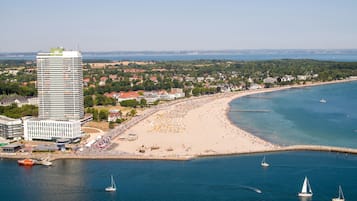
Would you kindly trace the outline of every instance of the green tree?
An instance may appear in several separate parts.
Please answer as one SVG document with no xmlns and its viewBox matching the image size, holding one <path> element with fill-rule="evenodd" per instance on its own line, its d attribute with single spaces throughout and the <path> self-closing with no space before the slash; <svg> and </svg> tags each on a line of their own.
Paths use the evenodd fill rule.
<svg viewBox="0 0 357 201">
<path fill-rule="evenodd" d="M 106 101 L 106 97 L 105 96 L 100 94 L 96 94 L 95 99 L 95 104 L 98 105 L 105 105 Z"/>
<path fill-rule="evenodd" d="M 109 114 L 108 110 L 100 110 L 99 115 L 99 119 L 100 121 L 105 120 L 109 119 L 108 118 L 108 114 Z"/>
<path fill-rule="evenodd" d="M 140 100 L 140 104 L 142 108 L 143 107 L 147 106 L 147 100 L 143 98 Z"/>
<path fill-rule="evenodd" d="M 198 87 L 196 87 L 192 89 L 192 95 L 195 96 L 199 96 L 201 92 L 201 89 Z"/>
<path fill-rule="evenodd" d="M 125 101 L 121 101 L 120 104 L 121 106 L 126 107 L 131 107 L 136 108 L 139 103 L 137 100 L 123 100 Z"/>
<path fill-rule="evenodd" d="M 99 119 L 98 110 L 94 108 L 92 112 L 93 116 L 93 120 L 95 121 L 99 121 Z"/>
<path fill-rule="evenodd" d="M 84 106 L 85 108 L 89 107 L 93 107 L 94 103 L 93 99 L 91 95 L 88 95 L 84 97 Z"/>
<path fill-rule="evenodd" d="M 115 123 L 111 121 L 109 123 L 109 129 L 114 129 L 115 125 Z"/>
<path fill-rule="evenodd" d="M 130 112 L 130 116 L 134 116 L 133 117 L 137 114 L 137 111 L 134 109 L 133 108 Z"/>
<path fill-rule="evenodd" d="M 153 102 L 153 105 L 158 105 L 160 101 L 158 100 L 157 100 Z"/>
</svg>

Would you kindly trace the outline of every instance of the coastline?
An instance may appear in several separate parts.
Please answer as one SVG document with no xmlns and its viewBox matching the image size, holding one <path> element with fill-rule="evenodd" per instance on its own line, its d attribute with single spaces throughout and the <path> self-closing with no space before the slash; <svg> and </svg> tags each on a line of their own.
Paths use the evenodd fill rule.
<svg viewBox="0 0 357 201">
<path fill-rule="evenodd" d="M 62 159 L 111 159 L 134 160 L 189 160 L 202 157 L 212 157 L 232 155 L 288 151 L 316 151 L 337 152 L 357 154 L 357 149 L 330 146 L 310 145 L 303 145 L 281 146 L 266 141 L 238 127 L 230 121 L 227 115 L 229 108 L 229 103 L 233 100 L 245 96 L 261 93 L 265 93 L 289 89 L 341 83 L 346 82 L 357 81 L 357 79 L 349 79 L 337 81 L 312 83 L 302 85 L 298 85 L 234 92 L 181 100 L 171 105 L 152 114 L 127 130 L 122 135 L 112 140 L 117 146 L 113 149 L 100 152 L 71 154 L 69 153 L 58 153 L 50 154 L 51 160 Z M 0 157 L 5 158 L 24 158 L 28 157 L 39 158 L 44 154 L 39 153 L 29 154 L 7 154 L 1 153 Z M 138 140 L 130 141 L 125 139 L 130 133 L 134 133 L 138 135 Z M 140 148 L 146 151 L 143 153 L 139 152 Z"/>
</svg>

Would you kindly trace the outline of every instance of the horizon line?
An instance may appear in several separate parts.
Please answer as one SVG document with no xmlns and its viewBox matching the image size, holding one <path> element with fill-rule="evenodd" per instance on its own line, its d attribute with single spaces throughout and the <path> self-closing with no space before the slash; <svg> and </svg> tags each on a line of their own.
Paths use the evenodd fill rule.
<svg viewBox="0 0 357 201">
<path fill-rule="evenodd" d="M 250 51 L 357 51 L 357 48 L 284 48 L 280 49 L 276 48 L 259 48 L 253 49 L 246 48 L 248 49 L 219 49 L 215 50 L 211 49 L 204 49 L 196 50 L 192 49 L 172 50 L 106 50 L 90 50 L 86 51 L 71 49 L 66 49 L 64 50 L 71 51 L 78 51 L 86 53 L 113 53 L 117 52 L 130 53 L 175 53 L 196 52 L 229 52 Z M 25 53 L 34 53 L 45 52 L 41 50 L 37 50 L 39 51 L 7 51 L 9 52 L 4 51 L 4 52 L 0 51 L 0 54 L 4 54 Z"/>
</svg>

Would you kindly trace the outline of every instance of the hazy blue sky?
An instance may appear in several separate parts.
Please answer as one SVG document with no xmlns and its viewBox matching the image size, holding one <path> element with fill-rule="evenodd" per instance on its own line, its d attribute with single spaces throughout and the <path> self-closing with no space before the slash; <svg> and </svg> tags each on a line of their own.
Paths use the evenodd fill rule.
<svg viewBox="0 0 357 201">
<path fill-rule="evenodd" d="M 294 49 L 327 48 L 333 49 L 348 48 L 357 48 L 357 0 L 95 0 L 0 0 L 0 52 L 27 51 L 47 51 L 50 47 L 61 46 L 74 49 L 78 46 L 82 51 L 145 50 L 210 50 L 233 49 Z"/>
</svg>

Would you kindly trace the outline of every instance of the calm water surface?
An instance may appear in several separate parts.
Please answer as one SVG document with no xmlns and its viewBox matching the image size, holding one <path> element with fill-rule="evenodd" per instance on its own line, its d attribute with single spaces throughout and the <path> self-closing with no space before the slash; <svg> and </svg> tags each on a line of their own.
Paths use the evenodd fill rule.
<svg viewBox="0 0 357 201">
<path fill-rule="evenodd" d="M 249 96 L 238 99 L 231 102 L 231 111 L 229 114 L 230 119 L 236 124 L 246 130 L 272 142 L 280 144 L 314 144 L 340 146 L 357 148 L 357 82 L 351 82 L 349 83 L 337 84 L 280 91 Z M 244 110 L 264 110 L 269 112 L 238 112 Z M 325 99 L 328 103 L 320 103 L 320 99 Z"/>
<path fill-rule="evenodd" d="M 271 166 L 267 168 L 263 168 L 259 165 L 263 155 L 249 155 L 214 158 L 206 158 L 190 161 L 131 161 L 109 160 L 60 160 L 55 162 L 53 167 L 35 166 L 31 168 L 26 168 L 18 166 L 15 160 L 0 160 L 0 190 L 1 200 L 18 201 L 32 200 L 41 201 L 60 201 L 65 200 L 72 201 L 104 201 L 108 200 L 139 201 L 212 201 L 222 200 L 233 201 L 260 201 L 264 200 L 279 201 L 300 201 L 296 194 L 301 188 L 305 175 L 309 178 L 314 194 L 312 200 L 321 201 L 328 201 L 337 195 L 338 184 L 342 186 L 347 200 L 357 200 L 357 156 L 332 153 L 308 152 L 285 152 L 265 155 Z M 105 192 L 104 188 L 110 184 L 110 174 L 114 175 L 119 191 L 112 193 Z M 263 193 L 256 193 L 257 188 Z"/>
</svg>

